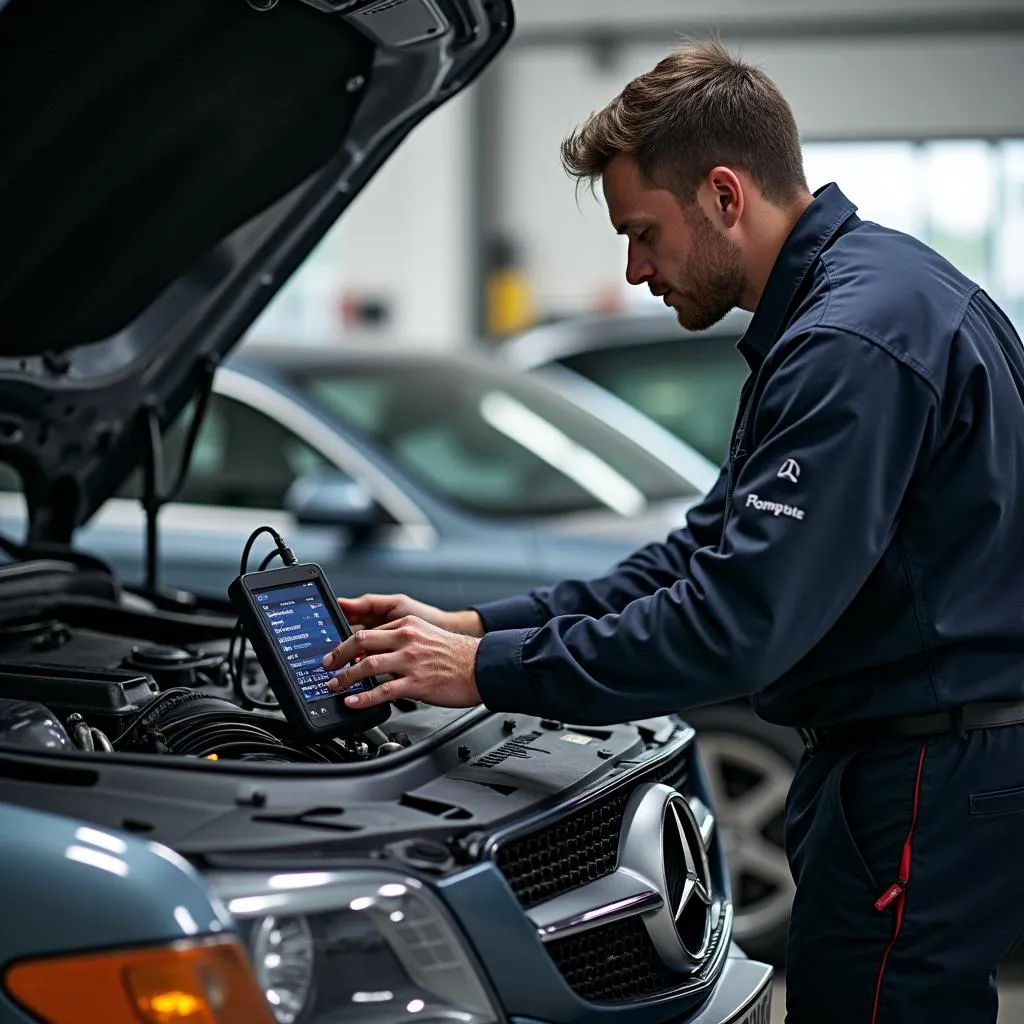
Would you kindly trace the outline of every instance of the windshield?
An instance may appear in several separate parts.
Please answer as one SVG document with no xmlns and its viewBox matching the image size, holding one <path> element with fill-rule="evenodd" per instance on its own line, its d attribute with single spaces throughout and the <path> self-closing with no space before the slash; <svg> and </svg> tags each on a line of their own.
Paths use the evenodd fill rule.
<svg viewBox="0 0 1024 1024">
<path fill-rule="evenodd" d="M 650 501 L 696 496 L 697 488 L 619 431 L 539 385 L 504 371 L 500 374 L 477 366 L 446 361 L 439 363 L 356 365 L 287 373 L 291 382 L 321 409 L 364 436 L 420 484 L 458 505 L 483 515 L 507 517 L 538 516 L 602 508 L 627 516 L 639 514 Z"/>
</svg>

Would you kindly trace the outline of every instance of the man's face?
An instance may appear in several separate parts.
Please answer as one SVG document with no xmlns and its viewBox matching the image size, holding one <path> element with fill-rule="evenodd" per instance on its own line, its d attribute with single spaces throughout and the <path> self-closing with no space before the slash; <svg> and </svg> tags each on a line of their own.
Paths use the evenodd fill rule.
<svg viewBox="0 0 1024 1024">
<path fill-rule="evenodd" d="M 679 324 L 689 330 L 703 330 L 713 325 L 740 303 L 746 285 L 739 247 L 716 230 L 697 202 L 685 208 L 671 191 L 652 186 L 644 180 L 636 163 L 630 156 L 620 155 L 611 162 L 603 176 L 604 193 L 613 227 L 628 238 L 626 277 L 631 285 L 646 284 L 654 295 L 663 297 L 665 304 L 675 309 Z"/>
</svg>

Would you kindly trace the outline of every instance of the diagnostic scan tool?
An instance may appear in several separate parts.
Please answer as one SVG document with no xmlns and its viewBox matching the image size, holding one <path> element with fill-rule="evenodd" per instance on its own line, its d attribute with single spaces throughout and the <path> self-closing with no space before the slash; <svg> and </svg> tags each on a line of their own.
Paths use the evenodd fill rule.
<svg viewBox="0 0 1024 1024">
<path fill-rule="evenodd" d="M 343 691 L 332 691 L 328 684 L 334 674 L 322 668 L 322 658 L 353 634 L 320 567 L 309 563 L 248 573 L 235 579 L 228 591 L 250 643 L 289 724 L 303 737 L 321 739 L 345 733 L 356 733 L 384 723 L 391 713 L 388 704 L 355 711 L 344 706 L 344 696 L 378 686 L 379 680 L 372 676 Z"/>
</svg>

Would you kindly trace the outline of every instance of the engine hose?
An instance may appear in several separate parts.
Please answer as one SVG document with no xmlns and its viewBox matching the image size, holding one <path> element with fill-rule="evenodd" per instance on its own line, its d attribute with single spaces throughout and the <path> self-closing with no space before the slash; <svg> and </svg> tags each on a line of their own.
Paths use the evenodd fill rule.
<svg viewBox="0 0 1024 1024">
<path fill-rule="evenodd" d="M 107 752 L 114 752 L 114 747 L 112 743 L 105 733 L 96 727 L 90 727 L 90 734 L 94 743 L 95 749 Z"/>
<path fill-rule="evenodd" d="M 171 742 L 193 742 L 199 737 L 210 734 L 214 735 L 237 734 L 254 735 L 271 742 L 280 742 L 279 738 L 270 730 L 263 727 L 262 723 L 233 719 L 223 719 L 218 716 L 215 720 L 202 720 L 190 722 L 181 728 L 175 723 L 164 726 L 162 730 Z"/>
<path fill-rule="evenodd" d="M 316 761 L 308 752 L 277 744 L 267 744 L 254 740 L 238 740 L 240 741 L 216 743 L 196 752 L 195 757 L 208 757 L 212 755 L 225 758 L 239 758 L 246 754 L 266 754 L 278 757 L 305 762 Z"/>
<path fill-rule="evenodd" d="M 71 713 L 67 720 L 67 726 L 75 746 L 84 751 L 95 751 L 95 746 L 91 730 L 80 713 Z"/>
<path fill-rule="evenodd" d="M 238 725 L 260 729 L 267 732 L 272 732 L 268 727 L 273 721 L 260 716 L 256 716 L 233 708 L 227 709 L 218 708 L 214 710 L 207 709 L 168 721 L 163 720 L 159 723 L 161 730 L 165 735 L 172 736 L 187 734 L 196 728 L 203 726 L 219 726 Z"/>
<path fill-rule="evenodd" d="M 282 745 L 276 738 L 263 730 L 237 725 L 201 727 L 183 737 L 166 737 L 166 741 L 172 752 L 184 755 L 192 755 L 197 754 L 211 744 L 239 741 L 254 741 L 268 745 Z"/>
<path fill-rule="evenodd" d="M 328 743 L 311 744 L 309 749 L 316 750 L 326 763 L 349 763 L 354 760 L 359 760 L 350 756 L 346 756 L 345 750 L 337 745 Z"/>
<path fill-rule="evenodd" d="M 139 711 L 135 715 L 121 732 L 112 742 L 115 748 L 119 746 L 126 740 L 130 739 L 132 735 L 138 728 L 153 724 L 153 717 L 159 709 L 163 715 L 185 703 L 202 698 L 203 694 L 185 687 L 176 687 L 164 691 L 153 698 Z"/>
</svg>

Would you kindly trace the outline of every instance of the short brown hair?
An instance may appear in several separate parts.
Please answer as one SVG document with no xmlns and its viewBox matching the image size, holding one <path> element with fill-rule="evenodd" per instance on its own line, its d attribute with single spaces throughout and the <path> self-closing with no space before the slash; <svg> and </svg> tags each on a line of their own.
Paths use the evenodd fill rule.
<svg viewBox="0 0 1024 1024">
<path fill-rule="evenodd" d="M 671 189 L 683 202 L 692 202 L 701 178 L 715 165 L 738 167 L 748 172 L 769 201 L 785 205 L 807 190 L 797 126 L 791 108 L 777 86 L 763 71 L 732 56 L 718 40 L 697 41 L 663 59 L 650 71 L 634 79 L 606 107 L 592 115 L 562 142 L 562 163 L 569 176 L 593 186 L 615 156 L 626 153 L 636 160 L 644 176 L 654 185 Z"/>
</svg>

